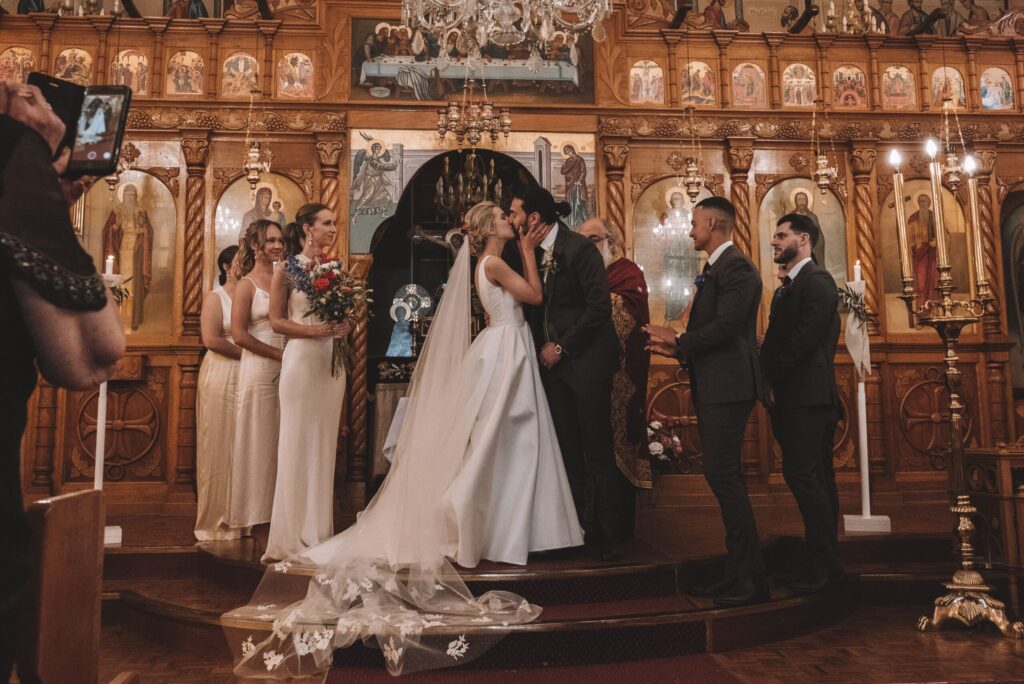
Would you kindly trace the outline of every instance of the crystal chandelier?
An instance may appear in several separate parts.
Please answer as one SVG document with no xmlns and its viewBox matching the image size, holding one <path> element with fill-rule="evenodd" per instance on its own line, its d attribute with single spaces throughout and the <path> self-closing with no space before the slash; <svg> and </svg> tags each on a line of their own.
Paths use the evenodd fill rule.
<svg viewBox="0 0 1024 684">
<path fill-rule="evenodd" d="M 477 100 L 474 96 L 476 85 L 475 79 L 468 79 L 463 87 L 463 96 L 461 101 L 451 100 L 447 108 L 438 109 L 437 129 L 442 142 L 450 131 L 454 134 L 460 149 L 465 141 L 474 149 L 481 141 L 483 133 L 489 135 L 492 144 L 497 144 L 498 134 L 502 133 L 507 141 L 512 129 L 510 110 L 504 106 L 496 111 L 494 105 L 487 97 L 486 83 L 482 83 L 482 100 Z"/>
<path fill-rule="evenodd" d="M 653 236 L 661 243 L 671 243 L 682 239 L 689 238 L 692 216 L 690 212 L 680 207 L 670 207 L 665 216 L 652 230 Z"/>
<path fill-rule="evenodd" d="M 490 43 L 506 47 L 531 39 L 546 42 L 552 39 L 556 31 L 563 31 L 575 38 L 590 30 L 595 40 L 602 41 L 606 36 L 602 21 L 611 13 L 612 0 L 402 0 L 402 22 L 414 31 L 422 30 L 439 37 L 447 35 L 453 30 L 458 30 L 468 53 L 475 47 L 483 48 Z"/>
</svg>

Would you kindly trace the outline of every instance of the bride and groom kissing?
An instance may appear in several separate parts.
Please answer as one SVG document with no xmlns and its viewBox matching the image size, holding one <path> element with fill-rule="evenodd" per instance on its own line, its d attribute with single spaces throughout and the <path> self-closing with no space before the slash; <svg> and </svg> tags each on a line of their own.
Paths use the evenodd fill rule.
<svg viewBox="0 0 1024 684">
<path fill-rule="evenodd" d="M 467 212 L 468 236 L 456 259 L 410 383 L 407 409 L 387 478 L 355 523 L 341 533 L 271 568 L 250 604 L 225 615 L 224 625 L 237 656 L 237 674 L 279 677 L 294 676 L 329 667 L 333 650 L 375 636 L 392 674 L 463 663 L 481 654 L 501 633 L 478 634 L 480 624 L 521 624 L 538 618 L 540 608 L 509 592 L 491 591 L 474 598 L 449 560 L 473 568 L 482 560 L 525 565 L 529 553 L 585 546 L 591 556 L 605 561 L 620 557 L 627 533 L 611 425 L 612 378 L 619 362 L 606 267 L 594 243 L 558 222 L 569 208 L 536 185 L 514 193 L 509 213 L 492 202 L 481 202 Z M 470 345 L 471 295 L 470 250 L 478 256 L 474 283 L 489 324 Z M 295 565 L 313 568 L 304 599 L 280 579 Z M 254 642 L 253 623 L 274 620 L 270 636 Z"/>
</svg>

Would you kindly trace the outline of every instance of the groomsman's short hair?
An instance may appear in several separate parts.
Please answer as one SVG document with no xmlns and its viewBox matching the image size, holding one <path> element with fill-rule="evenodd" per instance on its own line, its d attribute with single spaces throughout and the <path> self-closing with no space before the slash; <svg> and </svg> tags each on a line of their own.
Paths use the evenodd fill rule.
<svg viewBox="0 0 1024 684">
<path fill-rule="evenodd" d="M 736 211 L 734 206 L 727 198 L 716 196 L 712 196 L 700 201 L 696 204 L 696 208 L 702 208 L 719 212 L 726 221 L 728 230 L 732 230 L 736 222 Z"/>
<path fill-rule="evenodd" d="M 777 221 L 776 226 L 780 226 L 785 223 L 789 223 L 791 230 L 795 233 L 800 233 L 807 234 L 811 241 L 812 248 L 817 245 L 820 239 L 820 230 L 808 216 L 797 213 L 790 213 L 783 216 Z"/>
</svg>

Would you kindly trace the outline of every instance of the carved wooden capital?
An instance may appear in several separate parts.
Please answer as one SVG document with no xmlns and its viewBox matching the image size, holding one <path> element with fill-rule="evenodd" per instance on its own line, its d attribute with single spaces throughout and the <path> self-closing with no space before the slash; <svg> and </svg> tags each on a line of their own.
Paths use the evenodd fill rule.
<svg viewBox="0 0 1024 684">
<path fill-rule="evenodd" d="M 198 20 L 209 35 L 219 35 L 227 23 L 227 19 L 215 18 L 202 18 Z"/>
<path fill-rule="evenodd" d="M 316 144 L 316 149 L 322 172 L 332 169 L 336 174 L 344 147 L 344 143 L 339 141 L 329 140 L 331 141 L 318 141 Z"/>
<path fill-rule="evenodd" d="M 728 156 L 731 173 L 737 175 L 741 174 L 746 175 L 751 168 L 754 152 L 751 139 L 743 138 L 730 138 L 728 141 Z"/>
<path fill-rule="evenodd" d="M 629 156 L 629 146 L 625 144 L 608 144 L 603 147 L 605 157 L 607 170 L 610 172 L 623 172 Z"/>
<path fill-rule="evenodd" d="M 855 147 L 851 153 L 850 157 L 855 179 L 866 181 L 873 169 L 877 156 L 877 151 L 872 147 Z"/>
<path fill-rule="evenodd" d="M 992 174 L 997 156 L 996 150 L 992 149 L 976 149 L 972 154 L 978 164 L 978 170 L 977 175 L 980 177 L 986 177 Z"/>
<path fill-rule="evenodd" d="M 189 137 L 181 140 L 181 147 L 189 175 L 203 173 L 208 160 L 209 146 L 209 142 L 207 138 Z"/>
<path fill-rule="evenodd" d="M 164 17 L 143 17 L 143 20 L 153 33 L 160 37 L 166 31 L 171 21 L 171 19 Z"/>
</svg>

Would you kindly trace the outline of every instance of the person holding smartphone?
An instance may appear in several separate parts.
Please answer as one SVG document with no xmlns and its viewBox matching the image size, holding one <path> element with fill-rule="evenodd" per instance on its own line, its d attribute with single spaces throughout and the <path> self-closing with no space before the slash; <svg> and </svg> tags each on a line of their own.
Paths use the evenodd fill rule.
<svg viewBox="0 0 1024 684">
<path fill-rule="evenodd" d="M 0 682 L 9 679 L 21 631 L 17 612 L 30 573 L 28 532 L 20 484 L 20 443 L 27 417 L 27 401 L 34 389 L 38 370 L 52 385 L 79 390 L 93 388 L 110 376 L 126 345 L 115 305 L 89 257 L 77 241 L 69 217 L 69 205 L 88 188 L 89 180 L 68 181 L 58 178 L 66 169 L 71 150 L 59 148 L 66 129 L 37 87 L 12 81 L 0 83 L 0 217 L 0 314 L 0 375 L 4 380 L 0 385 Z"/>
</svg>

